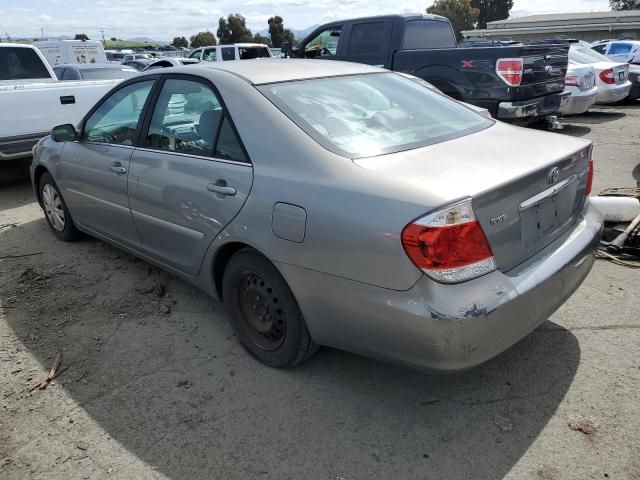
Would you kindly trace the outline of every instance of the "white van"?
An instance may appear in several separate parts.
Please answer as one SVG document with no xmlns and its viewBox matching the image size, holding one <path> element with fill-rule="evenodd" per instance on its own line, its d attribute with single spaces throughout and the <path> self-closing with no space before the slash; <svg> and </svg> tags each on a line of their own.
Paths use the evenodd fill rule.
<svg viewBox="0 0 640 480">
<path fill-rule="evenodd" d="M 62 64 L 107 63 L 107 58 L 102 43 L 99 41 L 86 40 L 88 41 L 74 40 L 54 40 L 46 41 L 34 42 L 34 46 L 40 50 L 52 67 Z"/>
</svg>

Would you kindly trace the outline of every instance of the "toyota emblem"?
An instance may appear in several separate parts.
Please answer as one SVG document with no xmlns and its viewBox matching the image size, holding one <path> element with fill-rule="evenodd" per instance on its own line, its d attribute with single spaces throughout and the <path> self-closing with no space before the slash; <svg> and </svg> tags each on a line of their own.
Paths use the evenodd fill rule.
<svg viewBox="0 0 640 480">
<path fill-rule="evenodd" d="M 547 176 L 547 180 L 549 184 L 554 184 L 558 180 L 560 173 L 560 169 L 557 167 L 553 167 L 549 172 Z"/>
</svg>

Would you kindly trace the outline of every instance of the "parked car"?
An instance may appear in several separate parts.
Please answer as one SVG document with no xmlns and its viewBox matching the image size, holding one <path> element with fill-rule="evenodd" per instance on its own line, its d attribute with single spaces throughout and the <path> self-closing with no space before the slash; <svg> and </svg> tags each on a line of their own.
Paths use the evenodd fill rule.
<svg viewBox="0 0 640 480">
<path fill-rule="evenodd" d="M 31 158 L 31 149 L 38 140 L 49 133 L 52 127 L 60 123 L 77 123 L 93 104 L 118 82 L 117 80 L 105 80 L 86 82 L 60 82 L 42 53 L 32 45 L 5 43 L 0 43 L 0 160 Z"/>
<path fill-rule="evenodd" d="M 495 118 L 520 123 L 541 119 L 554 114 L 570 99 L 564 91 L 564 79 L 567 67 L 567 44 L 544 44 L 497 43 L 493 46 L 458 48 L 454 31 L 448 19 L 435 15 L 407 14 L 362 18 L 328 23 L 317 28 L 302 41 L 293 56 L 326 60 L 343 60 L 368 64 L 414 75 L 427 81 L 453 98 L 488 109 Z"/>
<path fill-rule="evenodd" d="M 106 60 L 107 58 L 107 63 L 118 63 L 118 64 L 122 63 L 123 59 L 124 59 L 125 53 L 113 50 L 105 50 Z"/>
<path fill-rule="evenodd" d="M 62 64 L 103 64 L 108 61 L 101 42 L 89 40 L 85 41 L 77 40 L 47 40 L 43 41 L 34 42 L 34 46 L 40 50 L 49 64 L 53 67 Z"/>
<path fill-rule="evenodd" d="M 569 58 L 571 62 L 586 65 L 592 65 L 596 74 L 596 84 L 598 88 L 598 92 L 596 103 L 601 104 L 609 104 L 618 102 L 625 99 L 629 95 L 631 88 L 631 83 L 628 79 L 629 64 L 623 63 L 616 63 L 611 61 L 606 57 L 590 49 L 589 47 L 578 44 L 572 44 L 569 51 Z"/>
<path fill-rule="evenodd" d="M 142 71 L 146 71 L 161 68 L 175 67 L 176 66 L 193 65 L 199 63 L 199 60 L 190 58 L 172 58 L 168 57 L 159 59 L 148 64 Z"/>
<path fill-rule="evenodd" d="M 129 54 L 125 54 L 124 59 L 123 57 L 122 63 L 128 62 L 128 61 L 144 59 L 145 60 L 153 60 L 154 58 L 151 54 L 145 53 L 139 53 L 137 54 L 133 53 L 127 53 Z"/>
<path fill-rule="evenodd" d="M 135 60 L 123 61 L 122 64 L 136 69 L 136 70 L 141 71 L 145 69 L 148 66 L 156 60 L 146 59 L 139 59 Z"/>
<path fill-rule="evenodd" d="M 632 86 L 629 94 L 626 100 L 632 101 L 637 100 L 640 96 L 640 66 L 632 64 L 629 67 L 629 80 Z"/>
<path fill-rule="evenodd" d="M 569 102 L 561 108 L 560 112 L 564 115 L 578 115 L 587 112 L 590 107 L 596 102 L 598 91 L 596 84 L 596 77 L 593 65 L 586 65 L 569 62 L 567 73 L 565 80 L 565 91 L 571 94 Z"/>
<path fill-rule="evenodd" d="M 409 79 L 383 69 L 353 63 L 275 60 L 260 62 L 226 62 L 150 72 L 125 81 L 94 106 L 77 127 L 61 124 L 35 147 L 31 175 L 37 197 L 53 233 L 62 240 L 74 240 L 80 231 L 111 243 L 189 281 L 224 302 L 239 341 L 259 360 L 274 367 L 292 366 L 311 356 L 321 344 L 421 367 L 449 370 L 471 367 L 485 361 L 514 344 L 547 319 L 579 286 L 595 261 L 592 252 L 599 242 L 603 220 L 588 200 L 593 175 L 592 144 L 586 140 L 520 128 L 489 119 Z M 185 99 L 190 107 L 175 115 L 168 111 L 172 98 Z M 268 125 L 270 135 L 256 135 Z"/>
<path fill-rule="evenodd" d="M 196 59 L 205 62 L 219 62 L 233 60 L 241 60 L 261 58 L 272 58 L 273 56 L 268 46 L 263 44 L 243 43 L 228 45 L 220 45 L 205 47 L 201 47 L 194 50 L 189 54 L 189 58 Z"/>
<path fill-rule="evenodd" d="M 610 41 L 605 41 L 594 44 L 591 48 L 595 51 L 605 56 L 614 62 L 640 64 L 640 41 L 624 40 L 614 40 Z"/>
<path fill-rule="evenodd" d="M 74 80 L 91 80 L 118 79 L 122 80 L 138 74 L 138 70 L 125 65 L 105 64 L 75 65 L 70 64 L 68 65 L 59 65 L 53 68 L 54 73 L 58 79 L 67 81 Z"/>
</svg>

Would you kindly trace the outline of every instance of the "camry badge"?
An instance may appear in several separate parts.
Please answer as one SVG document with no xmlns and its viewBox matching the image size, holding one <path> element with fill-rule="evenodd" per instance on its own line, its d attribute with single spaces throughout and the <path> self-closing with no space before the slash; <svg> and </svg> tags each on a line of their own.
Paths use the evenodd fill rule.
<svg viewBox="0 0 640 480">
<path fill-rule="evenodd" d="M 560 170 L 558 167 L 554 167 L 549 171 L 547 176 L 547 180 L 549 184 L 555 184 L 558 179 L 560 174 Z"/>
</svg>

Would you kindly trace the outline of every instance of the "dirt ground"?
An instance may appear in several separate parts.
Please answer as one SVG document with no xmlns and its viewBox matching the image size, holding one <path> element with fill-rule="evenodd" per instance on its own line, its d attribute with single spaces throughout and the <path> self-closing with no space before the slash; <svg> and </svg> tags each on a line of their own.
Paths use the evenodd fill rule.
<svg viewBox="0 0 640 480">
<path fill-rule="evenodd" d="M 584 284 L 564 306 L 536 331 L 493 361 L 466 373 L 445 375 L 423 373 L 326 348 L 307 363 L 293 370 L 279 371 L 258 364 L 238 345 L 227 323 L 224 308 L 181 280 L 89 237 L 74 244 L 60 243 L 51 233 L 23 175 L 5 166 L 0 176 L 0 298 L 0 472 L 1 479 L 314 479 L 333 480 L 380 479 L 640 479 L 640 272 L 599 260 Z M 573 120 L 564 133 L 592 139 L 595 143 L 596 175 L 594 192 L 610 186 L 632 186 L 631 170 L 640 162 L 640 105 L 597 109 Z M 29 387 L 46 376 L 58 351 L 67 369 L 45 390 L 29 392 Z"/>
</svg>

